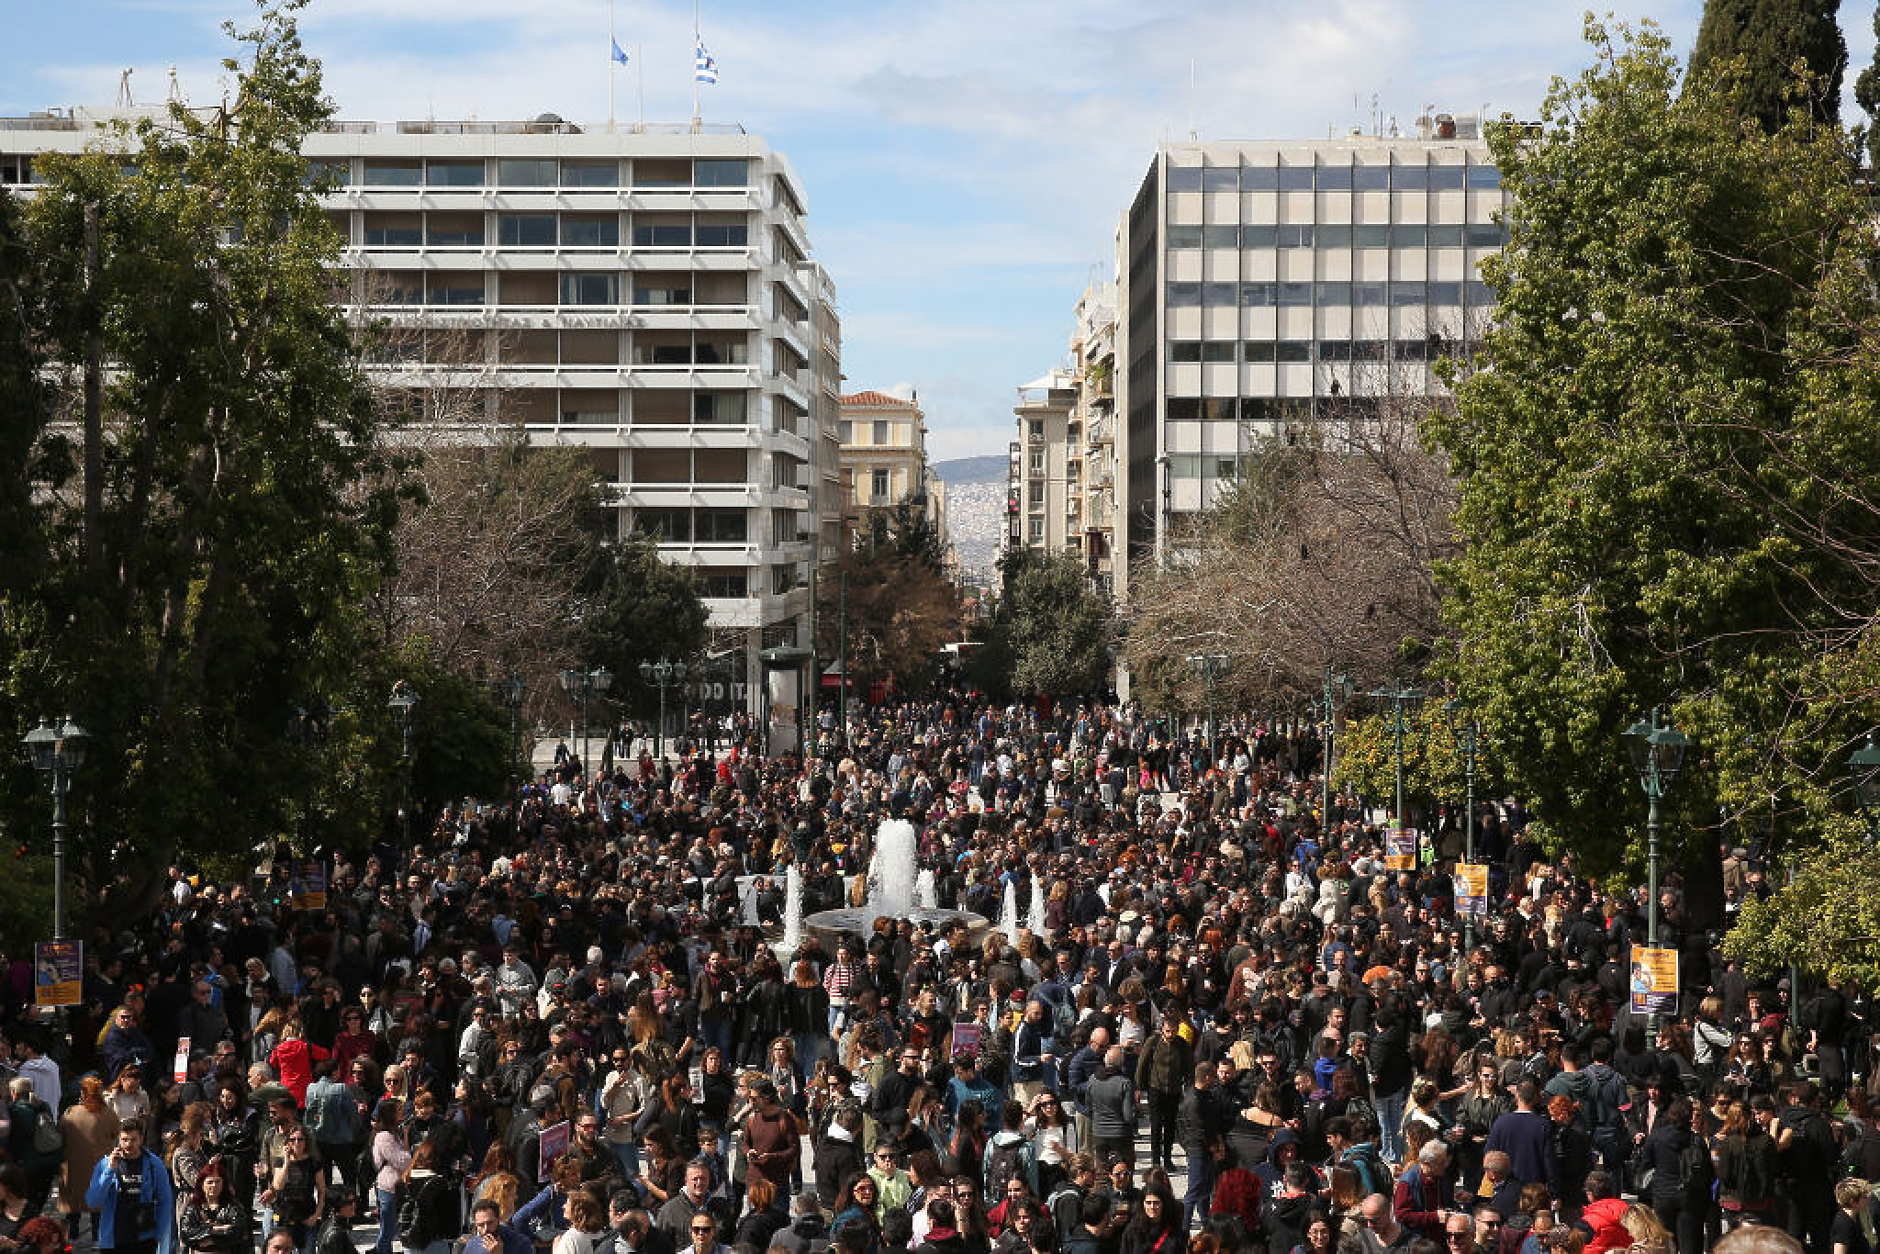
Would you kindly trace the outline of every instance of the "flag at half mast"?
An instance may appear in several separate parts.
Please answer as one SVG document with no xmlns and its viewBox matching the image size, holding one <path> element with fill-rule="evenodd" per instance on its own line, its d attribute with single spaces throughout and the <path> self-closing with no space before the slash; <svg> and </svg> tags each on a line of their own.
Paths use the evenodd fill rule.
<svg viewBox="0 0 1880 1254">
<path fill-rule="evenodd" d="M 711 84 L 716 84 L 719 80 L 718 70 L 714 59 L 702 41 L 702 36 L 695 35 L 695 82 Z"/>
<path fill-rule="evenodd" d="M 610 38 L 611 45 L 611 60 L 616 63 L 624 65 L 629 63 L 629 56 L 616 41 Z"/>
</svg>

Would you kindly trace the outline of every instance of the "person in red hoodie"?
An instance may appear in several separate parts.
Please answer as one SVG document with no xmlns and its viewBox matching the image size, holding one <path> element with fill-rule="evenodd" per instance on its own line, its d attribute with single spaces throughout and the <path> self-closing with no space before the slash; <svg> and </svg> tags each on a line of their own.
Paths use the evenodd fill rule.
<svg viewBox="0 0 1880 1254">
<path fill-rule="evenodd" d="M 280 1082 L 292 1093 L 297 1109 L 304 1109 L 307 1091 L 312 1079 L 312 1066 L 314 1062 L 329 1059 L 330 1051 L 302 1039 L 300 1025 L 295 1022 L 284 1027 L 281 1040 L 270 1054 L 268 1061 L 275 1070 Z"/>
<path fill-rule="evenodd" d="M 1612 1175 L 1601 1167 L 1588 1173 L 1584 1188 L 1587 1204 L 1578 1222 L 1589 1234 L 1583 1254 L 1605 1254 L 1612 1250 L 1624 1250 L 1632 1244 L 1632 1238 L 1621 1221 L 1629 1205 L 1617 1197 L 1616 1185 Z"/>
</svg>

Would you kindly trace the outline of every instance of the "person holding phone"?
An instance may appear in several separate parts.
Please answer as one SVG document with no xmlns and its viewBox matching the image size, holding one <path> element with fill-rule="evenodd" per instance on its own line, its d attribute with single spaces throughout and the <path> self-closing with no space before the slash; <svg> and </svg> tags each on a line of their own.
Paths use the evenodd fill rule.
<svg viewBox="0 0 1880 1254">
<path fill-rule="evenodd" d="M 159 1157 L 145 1148 L 144 1125 L 134 1122 L 120 1128 L 116 1148 L 96 1165 L 86 1192 L 87 1205 L 100 1211 L 98 1248 L 133 1254 L 174 1254 L 174 1197 L 169 1174 Z"/>
</svg>

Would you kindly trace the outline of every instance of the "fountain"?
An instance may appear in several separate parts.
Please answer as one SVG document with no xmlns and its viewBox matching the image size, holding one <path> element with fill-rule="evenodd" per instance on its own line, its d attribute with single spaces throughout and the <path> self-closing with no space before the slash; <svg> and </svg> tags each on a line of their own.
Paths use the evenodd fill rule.
<svg viewBox="0 0 1880 1254">
<path fill-rule="evenodd" d="M 1033 935 L 1043 939 L 1046 934 L 1044 887 L 1038 876 L 1033 876 L 1030 885 L 1030 893 L 1027 917 L 1027 926 Z"/>
<path fill-rule="evenodd" d="M 1019 918 L 1014 880 L 1007 879 L 1004 884 L 1001 913 L 1000 927 L 1011 945 L 1018 944 L 1021 926 Z"/>
<path fill-rule="evenodd" d="M 865 905 L 821 911 L 803 920 L 804 925 L 824 940 L 826 949 L 833 950 L 834 939 L 841 934 L 865 936 L 872 931 L 875 920 L 882 917 L 944 927 L 956 921 L 965 923 L 972 938 L 983 935 L 988 923 L 982 916 L 968 912 L 938 908 L 933 873 L 916 867 L 917 837 L 912 823 L 890 818 L 878 827 L 874 851 L 867 870 Z"/>
<path fill-rule="evenodd" d="M 803 886 L 802 875 L 798 867 L 793 863 L 786 870 L 786 892 L 784 912 L 784 929 L 777 955 L 785 962 L 791 961 L 803 942 Z"/>
</svg>

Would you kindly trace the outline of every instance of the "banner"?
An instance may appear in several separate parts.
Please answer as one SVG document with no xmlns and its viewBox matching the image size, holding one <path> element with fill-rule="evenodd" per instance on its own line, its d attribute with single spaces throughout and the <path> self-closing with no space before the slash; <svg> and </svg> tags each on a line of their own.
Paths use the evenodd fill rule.
<svg viewBox="0 0 1880 1254">
<path fill-rule="evenodd" d="M 951 1049 L 954 1056 L 965 1055 L 976 1057 L 979 1051 L 982 1029 L 977 1022 L 956 1022 L 953 1026 L 951 1042 Z"/>
<path fill-rule="evenodd" d="M 1386 866 L 1396 871 L 1415 870 L 1418 839 L 1417 829 L 1388 829 L 1385 835 Z"/>
<path fill-rule="evenodd" d="M 173 1064 L 173 1080 L 179 1084 L 185 1082 L 188 1078 L 189 1059 L 191 1047 L 191 1037 L 183 1036 L 178 1038 Z"/>
<path fill-rule="evenodd" d="M 292 906 L 297 909 L 323 911 L 326 907 L 327 885 L 327 868 L 322 860 L 306 860 L 295 864 L 292 880 Z"/>
<path fill-rule="evenodd" d="M 549 1183 L 553 1162 L 568 1151 L 571 1137 L 571 1123 L 565 1120 L 539 1131 L 539 1161 L 538 1182 Z"/>
<path fill-rule="evenodd" d="M 35 943 L 35 1007 L 62 1007 L 79 1005 L 82 999 L 82 942 L 74 940 L 41 942 Z"/>
<path fill-rule="evenodd" d="M 1455 875 L 1456 909 L 1459 915 L 1482 917 L 1487 916 L 1488 870 L 1486 864 L 1457 863 Z"/>
<path fill-rule="evenodd" d="M 1679 955 L 1676 949 L 1635 946 L 1631 953 L 1630 980 L 1630 1010 L 1633 1015 L 1677 1015 L 1679 1011 Z"/>
</svg>

